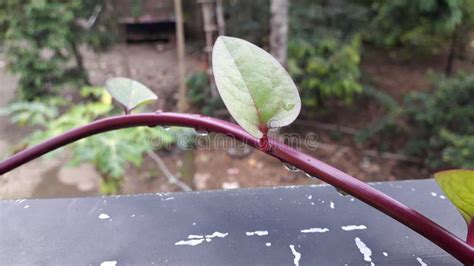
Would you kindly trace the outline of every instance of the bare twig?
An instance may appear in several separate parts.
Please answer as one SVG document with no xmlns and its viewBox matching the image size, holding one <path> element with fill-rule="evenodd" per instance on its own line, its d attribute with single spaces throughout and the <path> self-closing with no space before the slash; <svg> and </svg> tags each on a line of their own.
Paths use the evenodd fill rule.
<svg viewBox="0 0 474 266">
<path fill-rule="evenodd" d="M 167 178 L 169 183 L 174 184 L 181 188 L 184 191 L 192 191 L 192 189 L 186 184 L 181 181 L 175 176 L 174 176 L 166 166 L 159 156 L 159 155 L 151 151 L 147 151 L 148 156 L 155 161 L 158 166 L 162 172 Z"/>
</svg>

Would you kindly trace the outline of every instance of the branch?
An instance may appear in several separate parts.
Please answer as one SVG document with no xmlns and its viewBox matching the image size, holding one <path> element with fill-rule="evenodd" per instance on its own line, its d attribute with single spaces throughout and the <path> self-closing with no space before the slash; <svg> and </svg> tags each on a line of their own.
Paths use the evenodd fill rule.
<svg viewBox="0 0 474 266">
<path fill-rule="evenodd" d="M 421 214 L 363 182 L 331 166 L 288 146 L 273 139 L 269 138 L 269 149 L 267 153 L 302 170 L 311 175 L 317 177 L 368 204 L 404 224 L 443 249 L 465 264 L 470 265 L 474 264 L 474 248 L 442 227 Z M 160 113 L 134 114 L 110 117 L 93 122 L 89 124 L 69 131 L 16 154 L 0 163 L 0 175 L 9 171 L 44 154 L 80 139 L 96 134 L 117 129 L 138 126 L 147 126 L 152 127 L 160 125 L 184 126 L 198 128 L 211 132 L 222 133 L 227 135 L 254 147 L 259 147 L 259 140 L 245 132 L 242 128 L 232 123 L 201 115 L 160 112 Z"/>
<path fill-rule="evenodd" d="M 192 191 L 192 189 L 186 184 L 181 181 L 169 171 L 169 170 L 159 156 L 159 155 L 151 151 L 147 151 L 147 155 L 156 162 L 156 163 L 160 169 L 167 178 L 169 183 L 174 184 L 181 188 L 184 191 Z"/>
</svg>

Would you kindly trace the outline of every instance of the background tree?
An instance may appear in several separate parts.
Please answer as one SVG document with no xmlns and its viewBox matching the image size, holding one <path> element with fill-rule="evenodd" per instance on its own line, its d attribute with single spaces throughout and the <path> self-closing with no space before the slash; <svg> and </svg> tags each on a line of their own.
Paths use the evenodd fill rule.
<svg viewBox="0 0 474 266">
<path fill-rule="evenodd" d="M 83 44 L 99 49 L 107 46 L 113 39 L 113 16 L 106 16 L 111 11 L 106 1 L 87 0 L 83 1 L 49 1 L 22 0 L 18 1 L 1 1 L 0 26 L 4 32 L 3 36 L 9 68 L 12 72 L 19 75 L 18 92 L 19 99 L 32 100 L 36 98 L 51 95 L 67 84 L 75 84 L 79 86 L 88 83 L 88 77 L 83 65 L 79 47 Z"/>
<path fill-rule="evenodd" d="M 287 63 L 288 32 L 288 10 L 289 4 L 288 0 L 272 0 L 271 3 L 270 41 L 270 52 L 282 65 L 286 67 Z"/>
</svg>

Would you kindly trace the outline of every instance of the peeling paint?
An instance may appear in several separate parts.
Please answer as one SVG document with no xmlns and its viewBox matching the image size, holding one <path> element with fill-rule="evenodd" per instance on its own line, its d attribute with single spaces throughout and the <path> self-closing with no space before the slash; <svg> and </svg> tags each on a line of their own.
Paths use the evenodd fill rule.
<svg viewBox="0 0 474 266">
<path fill-rule="evenodd" d="M 291 251 L 294 257 L 294 260 L 293 261 L 295 266 L 299 266 L 299 262 L 301 258 L 301 253 L 297 252 L 294 245 L 289 245 Z"/>
<path fill-rule="evenodd" d="M 197 239 L 195 238 L 199 239 L 205 237 L 202 235 L 188 235 L 188 239 Z"/>
<path fill-rule="evenodd" d="M 255 236 L 253 235 L 261 236 L 268 235 L 268 231 L 255 231 L 253 232 L 246 232 L 246 235 L 249 236 Z"/>
<path fill-rule="evenodd" d="M 423 258 L 418 257 L 416 258 L 418 262 L 419 262 L 421 266 L 427 266 L 427 264 L 421 259 Z"/>
<path fill-rule="evenodd" d="M 362 253 L 364 257 L 364 261 L 369 262 L 370 262 L 370 265 L 372 266 L 376 265 L 372 262 L 371 254 L 372 256 L 372 252 L 371 249 L 367 247 L 365 243 L 361 241 L 362 240 L 358 237 L 356 237 L 355 240 L 356 245 L 361 253 Z"/>
<path fill-rule="evenodd" d="M 346 231 L 361 230 L 367 229 L 368 228 L 364 225 L 349 225 L 345 226 L 341 226 L 342 230 Z"/>
<path fill-rule="evenodd" d="M 97 217 L 102 220 L 107 219 L 111 218 L 110 217 L 110 216 L 104 213 L 102 213 Z"/>
<path fill-rule="evenodd" d="M 102 266 L 115 266 L 117 265 L 117 261 L 104 261 L 99 265 Z"/>
<path fill-rule="evenodd" d="M 327 228 L 319 228 L 315 227 L 317 228 L 312 228 L 306 229 L 299 231 L 302 233 L 324 233 L 329 231 L 329 229 Z"/>
<path fill-rule="evenodd" d="M 227 233 L 215 232 L 209 235 L 206 235 L 206 238 L 211 238 L 218 237 L 223 238 L 227 236 L 229 234 Z"/>
<path fill-rule="evenodd" d="M 201 244 L 203 241 L 204 243 L 204 239 L 192 239 L 188 240 L 182 240 L 175 243 L 175 245 L 188 245 L 193 246 Z"/>
</svg>

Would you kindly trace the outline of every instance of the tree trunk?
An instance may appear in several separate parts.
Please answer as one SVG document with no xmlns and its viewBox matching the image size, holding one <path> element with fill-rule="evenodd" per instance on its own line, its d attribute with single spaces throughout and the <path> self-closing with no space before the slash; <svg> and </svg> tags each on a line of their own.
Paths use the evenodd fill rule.
<svg viewBox="0 0 474 266">
<path fill-rule="evenodd" d="M 287 65 L 287 55 L 288 33 L 288 12 L 289 0 L 271 0 L 271 17 L 270 26 L 271 30 L 270 37 L 270 52 L 285 68 Z"/>
<path fill-rule="evenodd" d="M 176 19 L 176 38 L 177 48 L 178 70 L 179 79 L 178 102 L 178 111 L 182 113 L 186 112 L 188 108 L 187 95 L 186 91 L 185 78 L 185 44 L 184 37 L 183 20 L 182 5 L 181 0 L 174 0 L 174 4 Z"/>
</svg>

